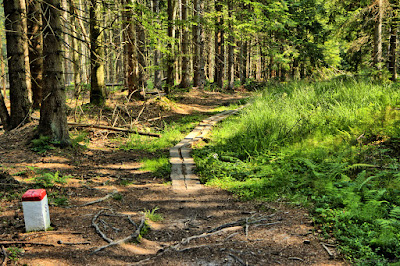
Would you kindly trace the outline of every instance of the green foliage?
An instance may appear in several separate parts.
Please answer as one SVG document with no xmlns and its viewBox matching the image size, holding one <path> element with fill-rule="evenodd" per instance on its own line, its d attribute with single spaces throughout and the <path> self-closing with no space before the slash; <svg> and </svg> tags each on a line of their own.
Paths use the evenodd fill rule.
<svg viewBox="0 0 400 266">
<path fill-rule="evenodd" d="M 65 184 L 71 176 L 64 176 L 60 175 L 59 171 L 58 171 L 54 173 L 46 172 L 44 172 L 32 178 L 36 185 L 42 187 L 47 188 L 54 187 L 54 186 L 56 183 L 61 184 Z"/>
<path fill-rule="evenodd" d="M 400 92 L 396 84 L 377 84 L 341 78 L 331 81 L 312 84 L 302 82 L 268 86 L 240 116 L 233 117 L 223 122 L 221 128 L 213 131 L 212 143 L 194 152 L 199 174 L 203 182 L 224 188 L 235 193 L 242 199 L 284 200 L 309 206 L 315 221 L 322 229 L 326 237 L 335 237 L 340 243 L 340 249 L 350 260 L 363 264 L 369 260 L 383 265 L 389 261 L 400 261 L 400 195 L 399 153 L 400 143 L 400 112 L 398 108 L 400 101 Z"/>
<path fill-rule="evenodd" d="M 143 150 L 153 152 L 160 150 L 166 149 L 172 147 L 176 144 L 192 129 L 198 124 L 198 122 L 205 118 L 205 115 L 201 114 L 196 114 L 198 115 L 184 116 L 180 120 L 169 123 L 165 123 L 163 131 L 161 133 L 161 138 L 150 138 L 145 136 L 141 136 L 137 134 L 131 134 L 128 139 L 126 143 L 121 146 L 122 149 L 127 150 Z"/>
<path fill-rule="evenodd" d="M 142 170 L 147 171 L 149 171 L 153 173 L 154 177 L 164 179 L 168 179 L 171 172 L 171 166 L 169 162 L 169 158 L 167 157 L 162 157 L 158 158 L 150 159 L 145 159 L 142 161 L 143 167 L 142 165 Z"/>
<path fill-rule="evenodd" d="M 159 210 L 159 208 L 157 207 L 152 208 L 154 209 L 149 210 L 145 210 L 145 212 L 144 213 L 146 218 L 151 221 L 156 222 L 162 221 L 165 218 L 162 216 L 163 215 L 155 212 Z"/>
<path fill-rule="evenodd" d="M 119 193 L 114 193 L 112 197 L 114 200 L 118 200 L 119 201 L 123 199 L 123 195 Z"/>
<path fill-rule="evenodd" d="M 44 153 L 48 151 L 48 150 L 52 150 L 55 149 L 52 142 L 51 143 L 50 137 L 41 135 L 38 139 L 35 139 L 31 140 L 32 146 L 31 150 L 40 153 Z"/>
<path fill-rule="evenodd" d="M 64 206 L 68 206 L 68 201 L 67 197 L 64 196 L 59 193 L 58 191 L 53 191 L 55 192 L 51 192 L 48 194 L 49 198 L 49 203 L 50 205 L 59 207 Z"/>
<path fill-rule="evenodd" d="M 24 250 L 17 247 L 8 247 L 7 250 L 8 254 L 8 258 L 12 261 L 14 262 L 18 261 L 20 256 L 21 256 L 24 251 Z"/>
</svg>

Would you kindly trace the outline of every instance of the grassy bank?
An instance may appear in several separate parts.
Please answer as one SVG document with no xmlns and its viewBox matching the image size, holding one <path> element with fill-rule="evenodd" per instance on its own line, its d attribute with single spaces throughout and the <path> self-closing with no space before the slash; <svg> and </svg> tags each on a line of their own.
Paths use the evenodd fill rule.
<svg viewBox="0 0 400 266">
<path fill-rule="evenodd" d="M 308 206 L 327 237 L 333 236 L 339 240 L 341 251 L 351 260 L 358 263 L 375 265 L 398 261 L 400 257 L 400 178 L 399 172 L 400 130 L 399 120 L 400 86 L 393 84 L 379 84 L 350 80 L 334 80 L 328 82 L 312 83 L 292 83 L 281 85 L 271 85 L 264 90 L 242 114 L 223 123 L 221 127 L 214 131 L 211 144 L 195 151 L 199 174 L 205 183 L 222 187 L 235 193 L 243 199 L 255 199 L 290 201 Z"/>
</svg>

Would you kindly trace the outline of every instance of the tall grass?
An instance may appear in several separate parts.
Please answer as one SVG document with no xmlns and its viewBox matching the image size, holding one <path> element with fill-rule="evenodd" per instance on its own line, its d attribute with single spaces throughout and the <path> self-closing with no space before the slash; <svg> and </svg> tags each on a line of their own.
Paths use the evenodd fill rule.
<svg viewBox="0 0 400 266">
<path fill-rule="evenodd" d="M 312 83 L 296 82 L 281 85 L 277 84 L 269 86 L 253 100 L 253 104 L 236 117 L 224 122 L 220 128 L 214 131 L 211 143 L 203 148 L 195 151 L 195 157 L 199 172 L 203 182 L 221 187 L 236 193 L 243 199 L 285 200 L 309 206 L 315 220 L 323 230 L 326 237 L 336 237 L 340 242 L 341 251 L 351 260 L 363 264 L 384 265 L 390 261 L 398 261 L 400 257 L 400 180 L 399 168 L 400 130 L 399 117 L 400 93 L 399 86 L 395 84 L 379 84 L 366 81 L 346 80 L 334 80 L 327 82 Z"/>
</svg>

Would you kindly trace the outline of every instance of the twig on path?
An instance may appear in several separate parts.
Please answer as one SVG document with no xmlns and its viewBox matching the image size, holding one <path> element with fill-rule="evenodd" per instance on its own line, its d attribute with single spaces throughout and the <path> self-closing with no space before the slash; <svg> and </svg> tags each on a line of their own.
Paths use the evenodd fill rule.
<svg viewBox="0 0 400 266">
<path fill-rule="evenodd" d="M 130 133 L 138 134 L 139 135 L 143 135 L 147 136 L 156 137 L 160 138 L 161 136 L 160 134 L 150 133 L 139 131 L 134 130 L 130 129 L 106 126 L 97 125 L 89 124 L 71 123 L 68 123 L 69 126 L 74 127 L 96 128 L 101 129 L 102 129 L 114 131 Z"/>
<path fill-rule="evenodd" d="M 31 245 L 46 246 L 50 246 L 54 247 L 56 245 L 52 244 L 38 242 L 34 242 L 18 241 L 0 241 L 0 246 L 20 245 Z"/>
<path fill-rule="evenodd" d="M 248 238 L 249 224 L 248 222 L 249 218 L 246 218 L 245 231 L 246 238 Z"/>
<path fill-rule="evenodd" d="M 85 204 L 73 206 L 67 207 L 70 208 L 79 207 L 83 207 L 95 204 L 103 201 L 108 199 L 109 198 L 113 196 L 117 193 L 119 193 L 116 190 L 111 193 L 101 198 L 100 199 L 85 203 Z"/>
<path fill-rule="evenodd" d="M 93 218 L 92 221 L 92 225 L 95 229 L 98 234 L 107 242 L 109 243 L 113 242 L 113 240 L 109 238 L 101 231 L 99 227 L 96 223 L 95 220 L 96 222 L 96 220 L 105 209 L 100 210 Z"/>
<path fill-rule="evenodd" d="M 3 245 L 2 244 L 1 249 L 2 253 L 4 257 L 4 258 L 1 265 L 2 266 L 6 265 L 7 263 L 8 256 L 6 251 Z"/>
<path fill-rule="evenodd" d="M 64 245 L 89 245 L 92 243 L 90 242 L 64 242 L 60 240 L 56 243 Z"/>
<path fill-rule="evenodd" d="M 247 265 L 244 261 L 233 254 L 231 253 L 227 254 L 239 263 L 239 264 L 245 266 Z"/>
<path fill-rule="evenodd" d="M 121 244 L 136 238 L 140 235 L 140 233 L 143 228 L 145 224 L 145 218 L 143 217 L 141 221 L 139 226 L 134 233 L 123 239 L 117 241 L 113 241 L 109 243 L 110 244 L 98 248 L 92 252 L 92 254 L 96 253 L 100 251 L 109 247 Z"/>
<path fill-rule="evenodd" d="M 179 252 L 184 252 L 195 249 L 204 248 L 214 247 L 219 246 L 226 245 L 223 243 L 217 243 L 215 244 L 207 244 L 199 245 L 195 246 L 182 249 L 178 250 L 175 251 Z"/>
<path fill-rule="evenodd" d="M 189 244 L 189 242 L 195 239 L 204 238 L 218 234 L 222 232 L 224 232 L 225 227 L 224 229 L 210 233 L 203 233 L 199 235 L 196 235 L 182 239 L 180 243 L 174 246 L 176 247 L 176 248 L 181 245 Z M 242 228 L 240 227 L 238 227 L 237 230 Z"/>
<path fill-rule="evenodd" d="M 300 258 L 296 257 L 288 257 L 289 260 L 295 260 L 304 262 L 304 260 Z"/>
<path fill-rule="evenodd" d="M 333 259 L 334 255 L 327 246 L 323 243 L 321 243 L 322 247 L 325 249 L 331 259 L 332 257 Z"/>
</svg>

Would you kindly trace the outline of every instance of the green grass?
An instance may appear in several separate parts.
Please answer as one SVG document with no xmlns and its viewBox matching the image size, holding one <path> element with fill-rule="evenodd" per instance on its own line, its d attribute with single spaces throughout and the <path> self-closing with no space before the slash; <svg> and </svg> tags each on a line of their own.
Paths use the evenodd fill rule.
<svg viewBox="0 0 400 266">
<path fill-rule="evenodd" d="M 145 213 L 145 217 L 151 221 L 156 222 L 162 221 L 165 218 L 162 216 L 163 215 L 155 212 L 159 210 L 159 208 L 157 207 L 155 207 L 151 210 L 145 210 L 144 215 Z"/>
<path fill-rule="evenodd" d="M 141 136 L 137 134 L 131 134 L 126 142 L 122 146 L 121 144 L 121 149 L 128 150 L 144 150 L 150 152 L 154 152 L 172 147 L 180 141 L 201 121 L 208 116 L 204 114 L 197 114 L 195 115 L 185 116 L 178 120 L 169 123 L 165 123 L 162 131 L 157 133 L 161 134 L 161 138 L 150 138 L 145 136 Z"/>
<path fill-rule="evenodd" d="M 282 200 L 304 205 L 309 207 L 316 223 L 323 230 L 325 237 L 335 237 L 340 243 L 340 250 L 353 262 L 362 264 L 381 265 L 400 260 L 400 176 L 398 172 L 400 151 L 400 88 L 398 84 L 381 84 L 350 80 L 345 81 L 339 80 L 315 83 L 305 83 L 301 82 L 268 86 L 240 116 L 233 117 L 223 122 L 221 127 L 213 132 L 211 144 L 194 152 L 199 174 L 203 182 L 226 189 L 235 193 L 244 200 L 256 199 L 271 200 Z"/>
<path fill-rule="evenodd" d="M 154 177 L 164 179 L 168 179 L 171 172 L 171 166 L 169 162 L 169 158 L 167 157 L 158 157 L 160 158 L 146 159 L 142 160 L 143 165 L 141 169 L 145 171 L 148 171 L 153 173 Z"/>
</svg>

